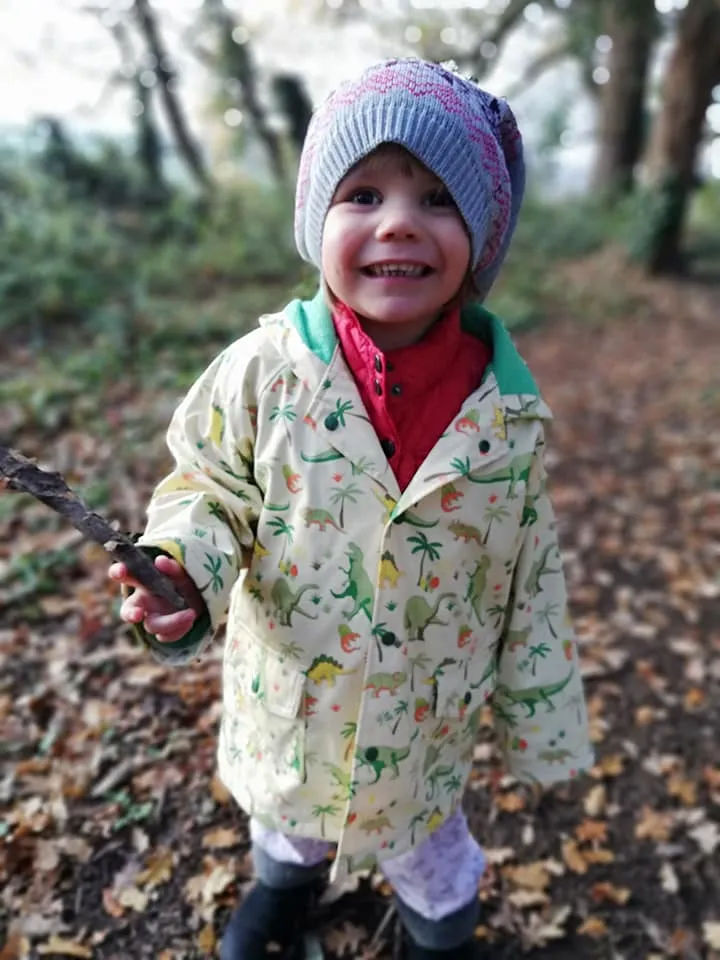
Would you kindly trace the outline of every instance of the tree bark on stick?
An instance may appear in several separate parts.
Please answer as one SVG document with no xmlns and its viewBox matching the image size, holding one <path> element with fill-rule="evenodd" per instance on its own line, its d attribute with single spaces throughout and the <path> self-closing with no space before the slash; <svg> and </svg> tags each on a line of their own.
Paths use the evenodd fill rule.
<svg viewBox="0 0 720 960">
<path fill-rule="evenodd" d="M 0 477 L 7 478 L 7 489 L 28 493 L 67 519 L 87 538 L 103 546 L 113 559 L 124 563 L 133 577 L 149 590 L 169 603 L 178 611 L 187 608 L 187 601 L 179 594 L 170 580 L 158 571 L 150 557 L 126 536 L 112 528 L 109 523 L 87 506 L 69 487 L 59 473 L 45 471 L 20 454 L 0 444 Z"/>
</svg>

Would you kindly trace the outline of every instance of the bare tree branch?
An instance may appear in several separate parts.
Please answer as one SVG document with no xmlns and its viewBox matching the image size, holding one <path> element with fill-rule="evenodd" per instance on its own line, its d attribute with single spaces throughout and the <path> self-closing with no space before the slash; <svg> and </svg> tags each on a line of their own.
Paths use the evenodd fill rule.
<svg viewBox="0 0 720 960">
<path fill-rule="evenodd" d="M 132 575 L 149 590 L 171 604 L 175 610 L 184 610 L 188 604 L 176 590 L 172 582 L 158 571 L 151 559 L 127 537 L 115 529 L 99 515 L 91 510 L 68 486 L 61 474 L 46 471 L 10 448 L 0 445 L 0 477 L 6 477 L 8 482 L 2 485 L 11 490 L 27 492 L 71 522 L 85 537 L 102 545 L 114 559 L 124 563 Z"/>
<path fill-rule="evenodd" d="M 555 45 L 540 53 L 526 68 L 522 76 L 507 90 L 505 95 L 510 100 L 517 96 L 549 70 L 560 63 L 574 55 L 572 44 L 568 38 L 564 38 Z"/>
</svg>

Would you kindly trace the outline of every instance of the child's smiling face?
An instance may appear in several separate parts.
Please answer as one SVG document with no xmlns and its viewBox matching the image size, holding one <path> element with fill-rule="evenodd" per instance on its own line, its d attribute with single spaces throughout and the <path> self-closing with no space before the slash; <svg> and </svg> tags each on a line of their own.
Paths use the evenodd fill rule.
<svg viewBox="0 0 720 960">
<path fill-rule="evenodd" d="M 332 294 L 355 311 L 366 331 L 382 350 L 408 345 L 420 339 L 463 285 L 470 263 L 471 247 L 465 223 L 442 181 L 398 145 L 385 145 L 357 164 L 340 183 L 325 220 L 322 243 L 322 266 L 324 279 Z"/>
</svg>

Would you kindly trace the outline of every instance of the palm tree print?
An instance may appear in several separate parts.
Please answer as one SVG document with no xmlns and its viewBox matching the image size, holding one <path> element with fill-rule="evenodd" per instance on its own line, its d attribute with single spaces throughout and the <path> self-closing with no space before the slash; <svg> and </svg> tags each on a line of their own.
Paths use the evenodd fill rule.
<svg viewBox="0 0 720 960">
<path fill-rule="evenodd" d="M 430 660 L 427 654 L 422 652 L 409 658 L 410 669 L 410 686 L 411 692 L 414 692 L 414 673 L 416 668 L 424 669 L 429 665 Z"/>
<path fill-rule="evenodd" d="M 443 545 L 439 542 L 431 542 L 424 533 L 421 532 L 408 538 L 407 542 L 415 544 L 411 552 L 414 554 L 418 553 L 422 553 L 417 584 L 420 585 L 423 579 L 424 567 L 427 558 L 432 562 L 440 559 L 439 549 Z"/>
<path fill-rule="evenodd" d="M 224 588 L 224 581 L 219 572 L 222 565 L 222 557 L 216 556 L 206 553 L 206 563 L 203 564 L 203 569 L 207 570 L 210 574 L 211 579 L 201 588 L 201 592 L 210 587 L 215 594 Z"/>
<path fill-rule="evenodd" d="M 419 824 L 424 822 L 427 815 L 427 811 L 423 811 L 415 815 L 414 815 L 410 822 L 409 827 L 411 836 L 411 840 L 412 844 L 415 844 L 415 833 L 416 829 Z"/>
<path fill-rule="evenodd" d="M 347 740 L 348 744 L 344 752 L 344 759 L 346 763 L 348 761 L 354 749 L 357 730 L 357 723 L 349 721 L 345 723 L 345 724 L 341 732 L 343 739 Z"/>
<path fill-rule="evenodd" d="M 444 784 L 444 788 L 447 793 L 450 794 L 457 792 L 462 788 L 463 782 L 461 778 L 458 774 L 453 774 Z"/>
<path fill-rule="evenodd" d="M 325 816 L 336 816 L 339 812 L 339 808 L 335 805 L 330 804 L 328 805 L 314 805 L 312 812 L 312 816 L 320 818 L 321 835 L 324 839 L 325 836 Z"/>
<path fill-rule="evenodd" d="M 484 519 L 488 522 L 488 526 L 483 538 L 483 544 L 487 544 L 490 534 L 493 522 L 501 522 L 510 517 L 510 513 L 507 507 L 501 504 L 494 505 L 492 504 L 485 509 Z"/>
<path fill-rule="evenodd" d="M 396 732 L 399 724 L 402 717 L 408 715 L 409 706 L 408 702 L 404 700 L 400 700 L 394 708 L 394 713 L 397 718 L 391 732 L 392 732 L 393 736 Z"/>
<path fill-rule="evenodd" d="M 541 610 L 537 614 L 537 619 L 546 624 L 553 639 L 557 640 L 558 636 L 553 626 L 551 618 L 556 616 L 560 610 L 560 606 L 558 603 L 550 602 Z"/>
<path fill-rule="evenodd" d="M 344 487 L 335 487 L 331 497 L 332 504 L 340 504 L 339 523 L 339 527 L 344 527 L 344 508 L 346 500 L 354 504 L 357 503 L 357 497 L 362 495 L 362 491 L 354 482 Z"/>
<path fill-rule="evenodd" d="M 294 528 L 292 524 L 288 524 L 284 519 L 277 517 L 268 522 L 268 527 L 273 527 L 273 536 L 284 536 L 285 540 L 283 543 L 280 560 L 281 565 L 284 561 L 285 553 L 288 543 L 292 543 L 294 538 Z"/>
<path fill-rule="evenodd" d="M 281 420 L 285 429 L 289 445 L 292 445 L 291 435 L 288 427 L 288 423 L 292 423 L 296 418 L 297 415 L 292 403 L 288 403 L 282 406 L 276 405 L 272 410 L 269 418 L 271 422 Z"/>
<path fill-rule="evenodd" d="M 552 648 L 546 643 L 543 642 L 533 646 L 528 650 L 528 658 L 532 663 L 532 667 L 531 672 L 534 677 L 536 675 L 536 671 L 538 659 L 544 659 L 548 654 L 552 652 Z"/>
</svg>

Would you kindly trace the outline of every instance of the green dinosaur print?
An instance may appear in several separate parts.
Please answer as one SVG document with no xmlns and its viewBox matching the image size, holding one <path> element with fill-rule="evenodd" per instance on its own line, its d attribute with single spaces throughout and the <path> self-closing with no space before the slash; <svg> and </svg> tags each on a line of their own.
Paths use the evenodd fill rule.
<svg viewBox="0 0 720 960">
<path fill-rule="evenodd" d="M 372 691 L 372 694 L 377 700 L 382 692 L 387 692 L 394 696 L 397 694 L 397 690 L 407 681 L 407 673 L 399 671 L 392 673 L 378 673 L 370 675 L 364 688 L 367 691 Z"/>
<path fill-rule="evenodd" d="M 550 543 L 544 548 L 538 560 L 534 562 L 524 584 L 524 590 L 530 597 L 534 598 L 542 591 L 541 578 L 547 575 L 556 574 L 562 572 L 558 569 L 552 569 L 547 567 L 547 563 L 550 555 L 556 548 L 556 544 Z"/>
<path fill-rule="evenodd" d="M 446 592 L 439 595 L 432 608 L 424 596 L 411 596 L 406 603 L 404 615 L 404 627 L 408 635 L 408 642 L 424 641 L 426 629 L 432 625 L 448 626 L 447 622 L 438 619 L 437 615 L 443 602 L 448 599 L 457 600 L 457 594 Z"/>
<path fill-rule="evenodd" d="M 434 799 L 437 792 L 438 784 L 441 779 L 451 777 L 455 770 L 455 766 L 451 764 L 449 765 L 440 765 L 434 768 L 431 773 L 427 776 L 428 790 L 425 798 L 428 802 Z"/>
<path fill-rule="evenodd" d="M 281 577 L 274 582 L 271 592 L 271 597 L 279 623 L 284 626 L 292 626 L 292 614 L 297 613 L 311 619 L 318 619 L 317 615 L 310 614 L 301 609 L 299 605 L 303 596 L 307 591 L 320 589 L 316 584 L 308 584 L 294 592 L 285 579 Z"/>
<path fill-rule="evenodd" d="M 463 540 L 463 542 L 468 543 L 472 540 L 476 541 L 479 545 L 483 545 L 483 537 L 479 529 L 471 525 L 463 523 L 459 521 L 453 521 L 448 525 L 456 540 Z"/>
<path fill-rule="evenodd" d="M 484 627 L 485 623 L 483 616 L 483 595 L 487 586 L 487 573 L 491 563 L 490 556 L 484 555 L 478 562 L 473 572 L 469 575 L 467 591 L 464 600 L 470 603 L 480 625 Z"/>
<path fill-rule="evenodd" d="M 534 458 L 534 452 L 531 453 L 521 454 L 513 458 L 507 466 L 496 471 L 475 473 L 466 477 L 472 482 L 480 484 L 508 482 L 507 499 L 516 499 L 515 488 L 522 481 L 528 482 Z"/>
<path fill-rule="evenodd" d="M 318 685 L 326 683 L 331 687 L 335 686 L 337 677 L 352 674 L 355 670 L 347 670 L 343 669 L 340 663 L 327 655 L 323 654 L 315 658 L 306 672 L 308 679 Z"/>
<path fill-rule="evenodd" d="M 399 763 L 408 758 L 411 750 L 410 744 L 406 747 L 402 748 L 386 746 L 372 746 L 365 748 L 358 748 L 356 755 L 359 766 L 369 766 L 375 774 L 375 779 L 371 781 L 371 784 L 377 783 L 380 779 L 382 772 L 387 769 L 392 771 L 392 779 L 397 779 L 400 775 Z"/>
<path fill-rule="evenodd" d="M 380 835 L 384 829 L 395 829 L 387 814 L 379 813 L 377 816 L 365 819 L 359 822 L 359 827 L 369 835 L 372 831 Z"/>
<path fill-rule="evenodd" d="M 545 704 L 548 713 L 556 709 L 551 699 L 566 688 L 573 676 L 575 671 L 574 666 L 565 678 L 553 684 L 541 685 L 526 689 L 512 690 L 503 684 L 498 684 L 494 695 L 502 697 L 514 705 L 522 705 L 527 709 L 527 719 L 535 716 L 536 706 L 541 702 Z"/>
<path fill-rule="evenodd" d="M 526 647 L 532 630 L 532 625 L 523 629 L 511 630 L 507 630 L 505 634 L 504 641 L 505 648 L 511 652 L 520 647 Z"/>
<path fill-rule="evenodd" d="M 338 451 L 333 449 L 329 450 L 319 454 L 309 456 L 302 452 L 300 454 L 302 461 L 309 463 L 321 463 L 330 462 L 342 459 L 344 455 Z"/>
<path fill-rule="evenodd" d="M 347 577 L 347 584 L 344 590 L 338 594 L 331 590 L 331 595 L 337 599 L 348 597 L 354 602 L 352 608 L 342 614 L 345 619 L 352 620 L 361 610 L 367 616 L 368 620 L 372 620 L 373 594 L 372 582 L 363 566 L 364 556 L 357 544 L 350 542 L 348 551 L 349 566 L 347 570 L 340 568 Z"/>
<path fill-rule="evenodd" d="M 405 510 L 400 514 L 393 518 L 396 524 L 406 523 L 414 527 L 429 529 L 437 526 L 439 522 L 438 520 L 431 521 L 423 519 L 417 514 L 409 510 Z"/>
<path fill-rule="evenodd" d="M 574 754 L 569 750 L 561 748 L 554 749 L 541 750 L 538 754 L 539 759 L 551 764 L 557 762 L 561 763 L 573 758 Z"/>
<path fill-rule="evenodd" d="M 356 791 L 354 783 L 352 782 L 350 773 L 333 764 L 327 762 L 323 765 L 329 771 L 332 778 L 340 790 L 332 796 L 332 799 L 341 802 L 345 802 L 355 796 Z"/>
<path fill-rule="evenodd" d="M 325 532 L 328 525 L 333 527 L 340 532 L 344 532 L 342 528 L 338 525 L 328 510 L 320 508 L 314 508 L 308 507 L 303 512 L 306 528 L 316 525 L 321 532 Z"/>
</svg>

